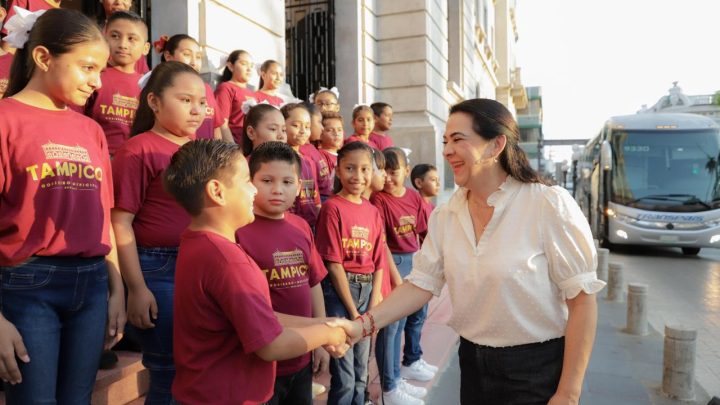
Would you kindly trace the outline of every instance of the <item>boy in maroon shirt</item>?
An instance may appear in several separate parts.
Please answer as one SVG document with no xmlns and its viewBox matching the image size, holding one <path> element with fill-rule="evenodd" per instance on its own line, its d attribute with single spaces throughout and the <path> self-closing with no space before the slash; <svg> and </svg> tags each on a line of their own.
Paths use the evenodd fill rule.
<svg viewBox="0 0 720 405">
<path fill-rule="evenodd" d="M 423 164 L 414 165 L 410 175 L 413 187 L 419 192 L 423 200 L 423 210 L 427 221 L 435 206 L 432 202 L 432 199 L 438 196 L 439 192 L 440 184 L 437 168 L 431 164 Z"/>
<path fill-rule="evenodd" d="M 85 114 L 100 124 L 104 131 L 108 142 L 108 147 L 111 157 L 117 151 L 130 136 L 131 128 L 139 102 L 139 98 L 141 90 L 137 82 L 143 75 L 135 70 L 136 62 L 149 53 L 150 45 L 147 40 L 148 32 L 145 22 L 134 12 L 119 11 L 112 14 L 108 19 L 104 31 L 105 37 L 110 47 L 110 55 L 109 66 L 101 73 L 101 79 L 103 86 L 92 95 L 85 107 Z"/>
<path fill-rule="evenodd" d="M 268 282 L 273 309 L 277 312 L 296 316 L 325 318 L 326 314 L 320 281 L 326 277 L 327 271 L 317 251 L 309 225 L 302 218 L 288 212 L 298 192 L 301 163 L 300 158 L 291 147 L 282 142 L 266 142 L 253 151 L 250 162 L 250 172 L 253 184 L 258 190 L 254 203 L 255 222 L 239 229 L 236 233 L 237 242 L 245 250 L 264 272 Z M 328 353 L 320 347 L 314 351 L 314 361 L 311 365 L 311 355 L 308 353 L 294 359 L 278 362 L 274 394 L 268 404 L 312 404 L 312 375 L 327 372 L 329 361 Z"/>
<path fill-rule="evenodd" d="M 239 145 L 213 140 L 198 140 L 186 144 L 174 155 L 165 175 L 165 186 L 192 217 L 191 224 L 181 237 L 176 270 L 174 305 L 174 356 L 177 369 L 172 391 L 175 399 L 185 405 L 202 404 L 226 405 L 262 403 L 271 399 L 275 377 L 275 361 L 294 358 L 323 345 L 342 346 L 346 337 L 342 329 L 326 326 L 322 321 L 273 313 L 266 277 L 255 263 L 235 241 L 235 230 L 253 221 L 252 205 L 256 190 L 250 181 L 248 166 Z"/>
</svg>

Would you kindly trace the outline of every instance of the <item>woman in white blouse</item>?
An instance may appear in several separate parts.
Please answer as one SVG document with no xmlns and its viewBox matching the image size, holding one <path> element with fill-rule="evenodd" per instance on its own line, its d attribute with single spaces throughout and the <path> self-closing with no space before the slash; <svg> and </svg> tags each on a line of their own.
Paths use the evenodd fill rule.
<svg viewBox="0 0 720 405">
<path fill-rule="evenodd" d="M 472 99 L 452 106 L 443 139 L 443 153 L 459 187 L 448 203 L 437 208 L 430 217 L 428 234 L 420 251 L 415 255 L 413 273 L 383 303 L 348 326 L 350 335 L 359 338 L 419 309 L 447 284 L 454 312 L 449 323 L 460 336 L 461 404 L 577 404 L 595 336 L 597 313 L 595 295 L 605 284 L 596 278 L 596 253 L 588 223 L 566 189 L 548 186 L 530 166 L 520 146 L 518 126 L 511 114 L 501 103 L 486 99 Z"/>
</svg>

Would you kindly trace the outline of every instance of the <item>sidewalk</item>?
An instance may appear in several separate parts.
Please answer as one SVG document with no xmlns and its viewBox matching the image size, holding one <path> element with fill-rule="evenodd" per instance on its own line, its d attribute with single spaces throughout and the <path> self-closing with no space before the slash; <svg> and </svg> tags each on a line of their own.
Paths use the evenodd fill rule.
<svg viewBox="0 0 720 405">
<path fill-rule="evenodd" d="M 663 336 L 652 328 L 648 336 L 640 337 L 632 336 L 622 332 L 626 321 L 626 303 L 614 303 L 604 300 L 604 291 L 598 296 L 598 321 L 597 334 L 590 364 L 587 371 L 580 404 L 589 405 L 706 405 L 711 398 L 696 383 L 696 400 L 691 402 L 672 400 L 663 396 L 659 391 L 662 379 Z M 456 349 L 447 366 L 431 389 L 426 404 L 458 404 L 460 374 Z"/>
</svg>

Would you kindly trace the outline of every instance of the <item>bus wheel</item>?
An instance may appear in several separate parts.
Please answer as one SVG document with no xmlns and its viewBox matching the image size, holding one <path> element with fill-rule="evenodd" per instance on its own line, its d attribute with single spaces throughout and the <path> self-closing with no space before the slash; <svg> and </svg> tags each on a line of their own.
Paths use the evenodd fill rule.
<svg viewBox="0 0 720 405">
<path fill-rule="evenodd" d="M 682 249 L 683 255 L 688 256 L 694 256 L 698 254 L 700 252 L 701 248 L 687 247 L 683 247 Z"/>
</svg>

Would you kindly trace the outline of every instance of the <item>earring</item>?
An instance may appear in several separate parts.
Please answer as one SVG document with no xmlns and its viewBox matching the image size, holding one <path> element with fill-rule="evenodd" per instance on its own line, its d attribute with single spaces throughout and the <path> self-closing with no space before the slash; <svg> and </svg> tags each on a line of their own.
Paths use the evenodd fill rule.
<svg viewBox="0 0 720 405">
<path fill-rule="evenodd" d="M 494 157 L 493 160 L 494 163 L 498 163 L 498 161 L 497 157 Z"/>
</svg>

